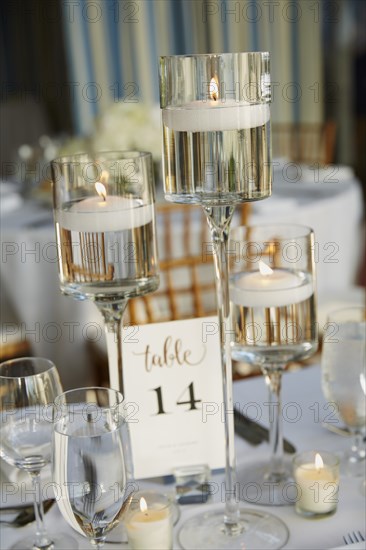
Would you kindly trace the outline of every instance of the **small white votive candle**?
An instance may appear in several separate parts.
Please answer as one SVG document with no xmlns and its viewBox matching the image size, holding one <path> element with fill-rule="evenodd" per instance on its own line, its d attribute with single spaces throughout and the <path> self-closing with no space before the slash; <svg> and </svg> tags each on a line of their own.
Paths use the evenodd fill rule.
<svg viewBox="0 0 366 550">
<path fill-rule="evenodd" d="M 328 452 L 322 451 L 309 451 L 296 455 L 293 461 L 294 471 L 294 477 L 297 487 L 296 512 L 303 516 L 320 518 L 334 514 L 337 508 L 338 500 L 339 478 L 339 460 L 337 456 Z"/>
<path fill-rule="evenodd" d="M 134 550 L 171 550 L 173 545 L 173 533 L 172 508 L 170 500 L 164 495 L 158 493 L 145 491 L 135 494 L 124 523 L 127 533 L 130 548 Z"/>
</svg>

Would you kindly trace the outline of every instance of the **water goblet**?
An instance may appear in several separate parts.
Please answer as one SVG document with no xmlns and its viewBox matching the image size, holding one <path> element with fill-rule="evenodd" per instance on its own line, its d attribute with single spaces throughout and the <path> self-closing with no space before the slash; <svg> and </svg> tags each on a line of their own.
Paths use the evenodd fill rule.
<svg viewBox="0 0 366 550">
<path fill-rule="evenodd" d="M 271 457 L 270 461 L 241 468 L 238 475 L 241 486 L 249 482 L 253 490 L 243 491 L 243 498 L 256 504 L 281 505 L 291 503 L 295 497 L 287 488 L 292 479 L 292 467 L 284 461 L 282 426 L 281 386 L 282 372 L 289 362 L 305 359 L 317 351 L 317 337 L 315 287 L 314 232 L 306 227 L 284 224 L 234 228 L 230 236 L 230 298 L 233 327 L 232 354 L 234 359 L 260 366 L 269 390 L 269 412 Z"/>
<path fill-rule="evenodd" d="M 57 243 L 59 250 L 59 275 L 61 292 L 78 300 L 93 300 L 104 318 L 108 353 L 110 387 L 123 391 L 122 368 L 122 341 L 121 326 L 123 314 L 130 298 L 141 296 L 157 289 L 159 282 L 157 266 L 157 249 L 155 237 L 154 183 L 152 158 L 149 152 L 104 152 L 91 155 L 85 153 L 56 159 L 52 163 L 54 210 Z"/>
<path fill-rule="evenodd" d="M 22 550 L 26 549 L 41 550 L 74 549 L 78 547 L 76 541 L 67 535 L 61 534 L 49 534 L 45 528 L 40 476 L 43 468 L 51 462 L 52 446 L 52 415 L 51 410 L 52 404 L 57 395 L 63 392 L 57 369 L 54 364 L 47 359 L 35 357 L 25 357 L 4 362 L 0 364 L 0 393 L 1 415 L 0 442 L 0 456 L 8 463 L 26 472 L 31 476 L 34 495 L 34 506 L 36 522 L 36 532 L 34 536 L 19 541 L 11 548 Z"/>
<path fill-rule="evenodd" d="M 91 387 L 67 391 L 56 398 L 53 411 L 54 425 L 54 449 L 53 466 L 54 480 L 59 491 L 57 502 L 64 519 L 78 532 L 87 536 L 93 546 L 99 548 L 103 547 L 107 534 L 119 524 L 130 503 L 133 486 L 128 484 L 131 468 L 129 462 L 127 425 L 125 419 L 123 397 L 119 392 L 105 388 Z"/>
<path fill-rule="evenodd" d="M 228 285 L 228 263 L 227 259 L 229 230 L 236 204 L 264 199 L 270 196 L 272 179 L 270 136 L 270 115 L 269 104 L 271 100 L 269 65 L 269 54 L 265 52 L 165 56 L 160 58 L 160 99 L 163 127 L 163 178 L 166 201 L 202 205 L 211 233 L 211 243 L 214 262 L 221 352 L 221 366 L 223 381 L 223 400 L 225 412 L 233 409 L 231 353 L 229 335 L 231 328 Z M 179 532 L 179 542 L 184 549 L 240 549 L 244 547 L 279 548 L 286 542 L 288 535 L 287 527 L 275 517 L 255 510 L 240 509 L 237 492 L 233 417 L 229 414 L 224 414 L 226 467 L 225 472 L 225 506 L 195 515 L 184 523 Z"/>
<path fill-rule="evenodd" d="M 334 403 L 339 416 L 350 430 L 353 437 L 351 448 L 345 453 L 341 462 L 341 469 L 350 476 L 360 476 L 365 475 L 366 451 L 363 439 L 366 423 L 366 310 L 363 306 L 346 308 L 331 312 L 328 316 L 324 332 L 322 355 L 322 386 L 324 395 L 329 403 Z"/>
</svg>

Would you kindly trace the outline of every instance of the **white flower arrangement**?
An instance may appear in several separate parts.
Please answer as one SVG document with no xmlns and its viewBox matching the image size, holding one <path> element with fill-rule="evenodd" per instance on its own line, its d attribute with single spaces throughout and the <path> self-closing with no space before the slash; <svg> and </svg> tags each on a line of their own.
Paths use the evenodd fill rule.
<svg viewBox="0 0 366 550">
<path fill-rule="evenodd" d="M 155 161 L 160 161 L 161 157 L 161 134 L 160 111 L 158 106 L 150 106 L 140 103 L 130 103 L 118 102 L 110 105 L 101 116 L 97 117 L 95 130 L 92 137 L 91 142 L 93 149 L 97 151 L 108 150 L 135 150 L 151 152 Z"/>
<path fill-rule="evenodd" d="M 121 101 L 113 103 L 100 115 L 96 118 L 94 132 L 87 138 L 74 138 L 64 143 L 58 154 L 68 155 L 90 150 L 98 151 L 129 150 L 135 150 L 151 152 L 155 163 L 160 162 L 161 158 L 161 133 L 160 110 L 157 105 L 150 106 L 141 102 L 135 103 L 126 103 Z"/>
</svg>

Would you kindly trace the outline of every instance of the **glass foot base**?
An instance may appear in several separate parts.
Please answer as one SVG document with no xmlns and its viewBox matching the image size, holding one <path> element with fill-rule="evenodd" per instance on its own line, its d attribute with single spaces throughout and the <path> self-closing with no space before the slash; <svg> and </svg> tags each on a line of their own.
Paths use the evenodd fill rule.
<svg viewBox="0 0 366 550">
<path fill-rule="evenodd" d="M 296 502 L 297 494 L 296 484 L 292 476 L 292 468 L 290 463 L 284 462 L 284 472 L 280 475 L 276 475 L 270 474 L 270 466 L 268 462 L 260 462 L 252 465 L 247 465 L 238 469 L 237 478 L 240 487 L 239 498 L 252 504 L 277 506 L 293 504 Z"/>
<path fill-rule="evenodd" d="M 287 527 L 280 519 L 270 514 L 260 511 L 242 508 L 240 511 L 240 516 L 237 533 L 233 534 L 226 534 L 223 520 L 224 510 L 222 506 L 218 507 L 194 516 L 186 521 L 181 528 L 178 535 L 178 539 L 181 546 L 184 550 L 220 550 L 224 549 L 231 550 L 241 550 L 244 548 L 267 550 L 268 549 L 280 549 L 286 544 L 289 534 Z"/>
<path fill-rule="evenodd" d="M 20 540 L 15 543 L 11 548 L 11 550 L 77 550 L 79 546 L 76 540 L 70 536 L 64 534 L 54 535 L 49 535 L 52 540 L 52 544 L 48 547 L 44 547 L 40 548 L 33 543 L 35 539 L 34 535 Z"/>
</svg>

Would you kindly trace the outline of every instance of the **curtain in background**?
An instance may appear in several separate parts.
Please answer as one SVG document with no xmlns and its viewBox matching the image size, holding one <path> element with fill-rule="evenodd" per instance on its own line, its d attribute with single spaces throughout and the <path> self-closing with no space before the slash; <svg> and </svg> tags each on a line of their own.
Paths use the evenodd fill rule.
<svg viewBox="0 0 366 550">
<path fill-rule="evenodd" d="M 158 102 L 158 55 L 217 52 L 228 52 L 261 50 L 271 52 L 271 73 L 273 85 L 273 120 L 283 122 L 304 121 L 323 121 L 322 12 L 322 2 L 317 0 L 78 0 L 62 0 L 64 32 L 68 58 L 69 78 L 74 87 L 72 106 L 76 132 L 87 134 L 92 130 L 94 117 L 113 101 L 138 102 Z"/>
</svg>

